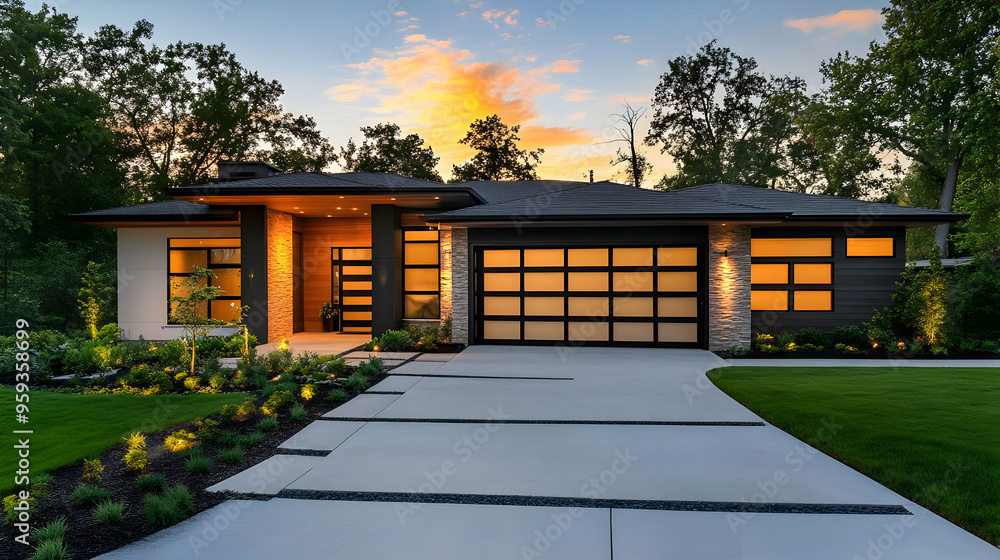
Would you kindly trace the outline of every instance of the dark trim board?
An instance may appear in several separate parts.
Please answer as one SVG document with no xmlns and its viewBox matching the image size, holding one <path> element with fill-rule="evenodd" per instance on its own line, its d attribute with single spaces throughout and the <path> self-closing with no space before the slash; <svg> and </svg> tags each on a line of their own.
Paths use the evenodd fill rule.
<svg viewBox="0 0 1000 560">
<path fill-rule="evenodd" d="M 833 264 L 833 282 L 828 285 L 795 286 L 795 290 L 822 289 L 827 286 L 833 293 L 833 311 L 751 311 L 752 333 L 796 332 L 802 328 L 813 327 L 828 330 L 847 324 L 859 324 L 870 319 L 876 309 L 892 305 L 891 296 L 897 280 L 905 267 L 905 227 L 877 227 L 863 228 L 851 223 L 846 223 L 841 227 L 780 227 L 751 229 L 753 238 L 814 237 L 831 237 L 833 245 L 832 258 L 752 258 L 752 263 L 787 262 L 829 262 Z M 847 237 L 893 237 L 893 257 L 846 257 L 846 241 Z M 753 289 L 768 289 L 768 285 L 754 285 Z"/>
</svg>

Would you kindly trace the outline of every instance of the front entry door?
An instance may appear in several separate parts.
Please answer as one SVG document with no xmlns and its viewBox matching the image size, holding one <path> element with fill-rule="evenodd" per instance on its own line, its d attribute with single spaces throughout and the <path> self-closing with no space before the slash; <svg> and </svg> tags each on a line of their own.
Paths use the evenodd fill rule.
<svg viewBox="0 0 1000 560">
<path fill-rule="evenodd" d="M 341 311 L 341 331 L 347 333 L 370 333 L 372 314 L 372 248 L 332 248 L 332 289 L 331 300 L 334 306 L 339 306 Z"/>
</svg>

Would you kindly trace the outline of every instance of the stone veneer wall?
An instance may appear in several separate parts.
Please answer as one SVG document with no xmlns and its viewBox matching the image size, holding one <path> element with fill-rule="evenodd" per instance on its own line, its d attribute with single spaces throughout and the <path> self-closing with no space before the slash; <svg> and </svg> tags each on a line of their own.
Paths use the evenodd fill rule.
<svg viewBox="0 0 1000 560">
<path fill-rule="evenodd" d="M 750 245 L 751 235 L 749 226 L 717 226 L 709 226 L 709 253 L 708 257 L 709 269 L 709 350 L 723 350 L 732 346 L 747 348 L 751 347 L 750 272 Z M 724 251 L 728 251 L 728 257 L 722 255 Z"/>
<path fill-rule="evenodd" d="M 451 315 L 452 311 L 453 292 L 452 277 L 452 234 L 451 227 L 442 225 L 439 229 L 439 252 L 440 276 L 439 280 L 440 292 L 440 317 L 443 318 Z"/>
<path fill-rule="evenodd" d="M 266 220 L 267 242 L 266 253 L 267 257 L 268 307 L 268 342 L 277 341 L 289 336 L 293 333 L 293 220 L 291 215 L 283 212 L 267 209 Z"/>
<path fill-rule="evenodd" d="M 460 344 L 469 344 L 469 318 L 471 291 L 469 285 L 469 260 L 468 229 L 461 227 L 453 227 L 450 231 L 450 253 L 449 257 L 450 271 L 450 288 L 448 297 L 449 301 L 448 307 L 452 318 L 452 342 Z M 442 281 L 442 316 L 445 316 L 444 303 L 445 285 Z M 442 258 L 442 277 L 444 274 L 444 258 Z M 445 245 L 442 241 L 442 252 Z"/>
</svg>

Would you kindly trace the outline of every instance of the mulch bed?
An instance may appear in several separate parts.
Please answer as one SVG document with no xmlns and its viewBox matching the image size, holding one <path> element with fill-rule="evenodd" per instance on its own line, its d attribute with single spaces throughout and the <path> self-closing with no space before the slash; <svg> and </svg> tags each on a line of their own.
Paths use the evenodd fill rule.
<svg viewBox="0 0 1000 560">
<path fill-rule="evenodd" d="M 910 354 L 891 353 L 881 350 L 871 350 L 863 352 L 817 351 L 785 351 L 774 353 L 766 353 L 755 349 L 751 354 L 743 355 L 734 355 L 727 351 L 714 351 L 715 354 L 725 359 L 735 358 L 744 359 L 843 359 L 847 360 L 856 359 L 870 359 L 903 360 L 913 359 L 926 360 L 940 360 L 991 359 L 1000 360 L 1000 355 L 993 353 L 981 352 L 944 355 L 933 355 L 926 351 L 916 355 Z"/>
<path fill-rule="evenodd" d="M 105 467 L 101 488 L 112 491 L 114 500 L 126 499 L 125 517 L 121 523 L 110 525 L 96 525 L 91 518 L 92 506 L 76 505 L 70 499 L 71 492 L 81 483 L 82 465 L 52 472 L 54 479 L 49 486 L 50 495 L 33 514 L 31 520 L 32 529 L 39 528 L 61 516 L 67 516 L 69 526 L 63 541 L 73 560 L 85 560 L 116 549 L 161 530 L 149 525 L 143 512 L 144 494 L 137 485 L 138 472 L 126 471 L 123 459 L 127 446 L 123 442 L 101 455 L 101 460 Z M 212 459 L 212 471 L 205 474 L 189 474 L 181 453 L 170 453 L 162 444 L 167 435 L 180 429 L 198 432 L 193 423 L 175 425 L 161 432 L 147 435 L 149 462 L 146 474 L 164 474 L 168 488 L 180 483 L 188 486 L 198 513 L 226 501 L 223 495 L 205 492 L 206 488 L 242 471 L 278 453 L 277 446 L 305 427 L 309 423 L 343 403 L 332 403 L 323 390 L 307 403 L 302 401 L 307 411 L 306 419 L 298 422 L 289 417 L 287 410 L 278 416 L 279 425 L 275 430 L 265 432 L 263 443 L 245 450 L 245 459 L 237 465 L 217 461 L 217 453 L 227 448 L 214 442 L 202 442 L 203 455 Z M 7 560 L 27 559 L 33 552 L 33 547 L 27 547 L 13 541 L 14 531 L 6 525 L 3 533 L 11 535 L 0 540 L 0 558 Z M 254 432 L 261 416 L 250 420 L 219 425 L 220 429 L 247 433 Z M 370 379 L 373 385 L 385 376 Z"/>
</svg>

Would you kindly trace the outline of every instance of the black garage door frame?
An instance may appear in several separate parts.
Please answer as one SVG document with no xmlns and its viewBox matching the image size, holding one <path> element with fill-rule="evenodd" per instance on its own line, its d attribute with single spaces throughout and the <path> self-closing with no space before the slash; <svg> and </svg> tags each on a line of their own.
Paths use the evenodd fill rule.
<svg viewBox="0 0 1000 560">
<path fill-rule="evenodd" d="M 624 243 L 616 241 L 597 243 L 558 243 L 476 244 L 471 246 L 470 288 L 472 293 L 470 314 L 473 344 L 491 344 L 537 346 L 659 347 L 664 348 L 708 348 L 708 288 L 707 284 L 708 244 L 703 241 L 685 240 L 677 243 Z M 573 267 L 573 272 L 607 272 L 610 276 L 616 272 L 652 272 L 653 291 L 615 291 L 610 278 L 608 292 L 569 292 L 566 284 L 560 292 L 525 291 L 522 282 L 520 291 L 500 292 L 490 291 L 490 297 L 521 297 L 522 306 L 517 315 L 488 316 L 483 314 L 484 304 L 483 276 L 486 271 L 483 265 L 483 250 L 522 250 L 520 267 L 489 267 L 489 273 L 520 272 L 567 272 L 569 249 L 610 249 L 619 248 L 654 248 L 652 263 L 657 263 L 655 249 L 684 248 L 697 248 L 697 266 L 614 266 L 610 260 L 607 266 L 589 267 Z M 653 317 L 614 317 L 614 305 L 610 305 L 607 317 L 569 315 L 569 295 L 576 297 L 648 297 L 653 299 Z M 697 342 L 658 342 L 655 327 L 652 342 L 614 340 L 614 323 L 697 323 Z M 656 297 L 691 297 L 692 293 L 696 294 L 698 314 L 692 318 L 660 318 Z M 697 271 L 697 292 L 658 292 L 658 276 L 659 271 Z M 523 299 L 526 295 L 536 297 L 564 297 L 564 315 L 555 316 L 524 315 Z M 569 340 L 569 326 L 571 322 L 589 322 L 608 322 L 609 341 Z M 524 268 L 523 249 L 560 249 L 564 251 L 563 262 L 565 266 Z M 541 340 L 525 340 L 524 323 L 554 321 L 564 323 L 563 341 Z M 484 339 L 484 323 L 489 320 L 520 322 L 520 339 Z"/>
</svg>

